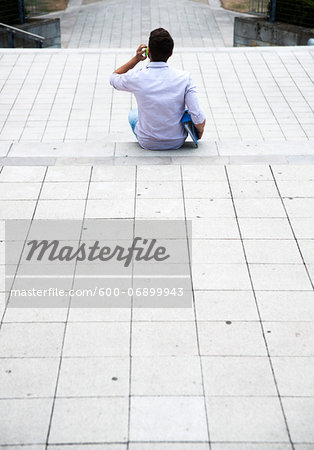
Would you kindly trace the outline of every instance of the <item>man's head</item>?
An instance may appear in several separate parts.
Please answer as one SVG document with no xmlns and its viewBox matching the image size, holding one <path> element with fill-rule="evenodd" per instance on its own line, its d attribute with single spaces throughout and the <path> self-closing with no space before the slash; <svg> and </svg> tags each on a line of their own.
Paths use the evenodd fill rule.
<svg viewBox="0 0 314 450">
<path fill-rule="evenodd" d="M 161 61 L 166 62 L 172 54 L 174 46 L 174 42 L 171 36 L 168 31 L 162 28 L 158 28 L 151 32 L 148 45 L 151 58 L 152 61 L 157 62 Z"/>
</svg>

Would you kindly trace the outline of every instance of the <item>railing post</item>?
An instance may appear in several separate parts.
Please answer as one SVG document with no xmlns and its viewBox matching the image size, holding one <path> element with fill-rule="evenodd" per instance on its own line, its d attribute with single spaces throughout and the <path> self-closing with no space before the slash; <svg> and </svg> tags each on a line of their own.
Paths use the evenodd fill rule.
<svg viewBox="0 0 314 450">
<path fill-rule="evenodd" d="M 10 48 L 14 48 L 15 46 L 14 34 L 13 32 L 9 32 L 8 35 L 8 47 Z"/>
<path fill-rule="evenodd" d="M 276 4 L 277 0 L 271 0 L 270 7 L 270 22 L 275 22 L 276 16 Z"/>
<path fill-rule="evenodd" d="M 25 11 L 25 7 L 24 0 L 18 0 L 19 10 L 19 12 L 20 24 L 24 24 L 26 22 Z"/>
<path fill-rule="evenodd" d="M 270 12 L 271 8 L 272 0 L 248 0 L 249 10 L 248 8 L 249 13 L 250 13 L 258 15 L 266 16 L 270 17 Z"/>
</svg>

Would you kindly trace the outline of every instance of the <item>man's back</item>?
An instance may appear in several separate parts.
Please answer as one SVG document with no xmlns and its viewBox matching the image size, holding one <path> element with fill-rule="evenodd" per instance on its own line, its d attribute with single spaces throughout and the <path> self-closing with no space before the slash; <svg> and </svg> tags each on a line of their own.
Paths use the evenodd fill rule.
<svg viewBox="0 0 314 450">
<path fill-rule="evenodd" d="M 146 149 L 158 150 L 167 149 L 177 149 L 182 146 L 187 136 L 186 132 L 181 123 L 181 119 L 187 107 L 198 132 L 199 138 L 202 136 L 205 124 L 205 116 L 200 107 L 195 87 L 188 73 L 170 68 L 166 62 L 172 54 L 174 43 L 172 38 L 167 30 L 160 28 L 151 32 L 149 40 L 149 48 L 144 44 L 140 45 L 132 59 L 118 69 L 111 75 L 110 82 L 116 89 L 131 92 L 136 96 L 138 110 L 131 111 L 129 118 L 130 124 L 141 146 Z M 143 69 L 134 68 L 139 62 L 145 60 L 148 56 L 151 62 Z"/>
<path fill-rule="evenodd" d="M 118 89 L 132 92 L 136 97 L 138 108 L 138 122 L 135 131 L 140 144 L 143 148 L 157 149 L 180 148 L 183 144 L 186 138 L 186 132 L 182 126 L 181 121 L 185 108 L 186 101 L 185 100 L 186 94 L 191 88 L 190 77 L 188 73 L 170 68 L 167 63 L 161 62 L 152 62 L 142 69 L 135 69 L 122 76 L 114 74 L 111 79 L 112 85 Z"/>
<path fill-rule="evenodd" d="M 110 82 L 116 89 L 123 90 L 134 93 L 138 106 L 138 123 L 135 130 L 139 143 L 143 148 L 156 149 L 171 149 L 180 148 L 183 144 L 187 135 L 181 123 L 181 119 L 185 110 L 186 104 L 192 116 L 201 116 L 201 112 L 196 95 L 196 89 L 190 77 L 189 73 L 170 68 L 167 63 L 161 62 L 152 62 L 142 69 L 134 69 L 123 75 L 112 74 Z"/>
</svg>

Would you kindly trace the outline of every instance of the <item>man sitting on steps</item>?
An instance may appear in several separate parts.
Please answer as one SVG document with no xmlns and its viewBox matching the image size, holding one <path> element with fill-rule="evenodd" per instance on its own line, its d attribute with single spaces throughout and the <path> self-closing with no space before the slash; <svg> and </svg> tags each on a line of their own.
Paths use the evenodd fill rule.
<svg viewBox="0 0 314 450">
<path fill-rule="evenodd" d="M 110 84 L 118 90 L 134 93 L 137 101 L 138 109 L 133 109 L 129 115 L 129 121 L 133 131 L 136 136 L 141 147 L 152 150 L 179 149 L 185 141 L 187 133 L 180 122 L 186 108 L 188 109 L 196 129 L 198 140 L 202 137 L 205 125 L 205 116 L 199 104 L 195 86 L 189 73 L 173 69 L 168 66 L 167 62 L 173 51 L 174 43 L 170 34 L 162 27 L 151 32 L 147 51 L 147 46 L 142 44 L 137 50 L 136 55 L 128 62 L 114 72 L 110 78 Z M 139 62 L 145 60 L 147 53 L 150 60 L 149 64 L 144 68 L 135 67 Z"/>
</svg>

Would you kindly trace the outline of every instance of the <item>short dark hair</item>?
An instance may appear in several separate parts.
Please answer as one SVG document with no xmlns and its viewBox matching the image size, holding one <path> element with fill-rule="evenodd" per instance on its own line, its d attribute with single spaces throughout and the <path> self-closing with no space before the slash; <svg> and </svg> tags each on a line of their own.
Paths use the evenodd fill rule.
<svg viewBox="0 0 314 450">
<path fill-rule="evenodd" d="M 169 32 L 162 28 L 158 28 L 151 32 L 148 45 L 152 60 L 158 62 L 156 61 L 161 61 L 166 62 L 171 55 L 174 47 L 174 42 Z"/>
</svg>

